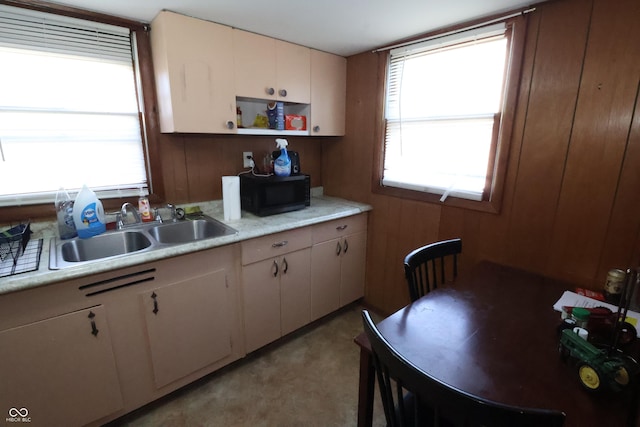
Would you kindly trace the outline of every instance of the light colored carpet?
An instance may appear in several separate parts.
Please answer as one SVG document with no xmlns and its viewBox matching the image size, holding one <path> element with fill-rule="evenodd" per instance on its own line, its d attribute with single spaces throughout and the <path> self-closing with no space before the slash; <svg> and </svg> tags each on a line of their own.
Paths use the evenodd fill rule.
<svg viewBox="0 0 640 427">
<path fill-rule="evenodd" d="M 362 331 L 361 306 L 348 307 L 320 322 L 295 333 L 277 343 L 261 349 L 232 365 L 110 424 L 110 426 L 144 427 L 179 426 L 262 426 L 269 427 L 306 426 L 310 427 L 355 426 L 357 422 L 357 410 L 359 367 L 359 348 L 352 340 Z M 376 389 L 376 405 L 374 411 L 374 426 L 385 426 L 384 416 Z"/>
</svg>

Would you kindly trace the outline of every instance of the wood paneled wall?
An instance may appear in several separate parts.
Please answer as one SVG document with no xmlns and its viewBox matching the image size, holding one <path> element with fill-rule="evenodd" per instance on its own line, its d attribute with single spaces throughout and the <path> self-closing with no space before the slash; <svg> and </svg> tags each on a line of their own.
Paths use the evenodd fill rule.
<svg viewBox="0 0 640 427">
<path fill-rule="evenodd" d="M 165 201 L 173 203 L 187 203 L 222 199 L 221 177 L 227 175 L 235 175 L 245 170 L 242 166 L 242 151 L 252 151 L 256 159 L 256 164 L 261 168 L 263 155 L 276 149 L 275 137 L 203 135 L 184 135 L 162 134 L 160 138 L 160 155 L 162 159 L 162 176 L 165 192 Z M 302 172 L 311 175 L 311 186 L 322 186 L 322 145 L 333 138 L 311 137 L 288 137 L 289 149 L 299 152 Z"/>
<path fill-rule="evenodd" d="M 538 6 L 536 11 L 529 15 L 525 53 L 502 209 L 498 215 L 449 207 L 445 204 L 430 204 L 374 194 L 372 188 L 373 151 L 381 142 L 375 128 L 381 113 L 383 76 L 379 65 L 384 56 L 367 52 L 348 58 L 347 135 L 343 140 L 325 143 L 323 149 L 323 181 L 326 193 L 371 204 L 374 208 L 370 216 L 368 248 L 366 302 L 388 314 L 409 302 L 402 271 L 402 258 L 413 248 L 432 241 L 459 236 L 463 239 L 463 269 L 484 258 L 567 280 L 575 284 L 596 289 L 602 288 L 608 269 L 638 265 L 640 260 L 640 102 L 638 95 L 640 80 L 640 27 L 636 22 L 640 12 L 638 0 L 552 0 Z"/>
</svg>

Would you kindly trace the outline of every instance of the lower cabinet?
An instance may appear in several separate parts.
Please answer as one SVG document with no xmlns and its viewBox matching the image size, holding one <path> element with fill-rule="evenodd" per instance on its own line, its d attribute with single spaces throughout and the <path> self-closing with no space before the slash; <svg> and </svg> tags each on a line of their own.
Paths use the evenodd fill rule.
<svg viewBox="0 0 640 427">
<path fill-rule="evenodd" d="M 244 330 L 246 351 L 251 352 L 271 342 L 364 296 L 366 249 L 367 213 L 249 240 L 242 242 L 242 297 L 244 312 Z"/>
<path fill-rule="evenodd" d="M 9 425 L 52 426 L 81 426 L 114 413 L 124 408 L 105 306 L 98 305 L 13 328 L 0 332 L 0 407 Z"/>
<path fill-rule="evenodd" d="M 305 228 L 249 240 L 242 243 L 243 263 L 242 271 L 245 341 L 246 351 L 251 352 L 309 323 L 310 319 L 310 256 L 311 234 L 309 228 Z"/>
<path fill-rule="evenodd" d="M 29 417 L 31 426 L 98 426 L 126 414 L 240 358 L 245 355 L 239 294 L 240 245 L 236 244 L 197 252 L 0 296 L 0 376 L 0 408 L 5 414 Z"/>
<path fill-rule="evenodd" d="M 311 249 L 311 319 L 315 320 L 336 310 L 364 296 L 364 288 L 366 253 L 367 214 L 361 214 L 313 226 L 313 245 Z"/>
<path fill-rule="evenodd" d="M 145 322 L 154 376 L 155 385 L 159 388 L 231 355 L 231 337 L 232 333 L 228 291 L 225 278 L 225 270 L 221 269 L 211 273 L 187 280 L 151 289 L 139 294 L 139 299 Z"/>
</svg>

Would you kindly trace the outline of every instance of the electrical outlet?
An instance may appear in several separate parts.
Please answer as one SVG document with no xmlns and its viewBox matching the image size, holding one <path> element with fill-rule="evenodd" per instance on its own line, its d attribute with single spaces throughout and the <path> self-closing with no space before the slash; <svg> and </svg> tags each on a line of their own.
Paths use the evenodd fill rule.
<svg viewBox="0 0 640 427">
<path fill-rule="evenodd" d="M 251 152 L 243 152 L 243 167 L 248 168 L 252 167 L 251 162 L 252 159 L 253 161 L 253 153 Z"/>
</svg>

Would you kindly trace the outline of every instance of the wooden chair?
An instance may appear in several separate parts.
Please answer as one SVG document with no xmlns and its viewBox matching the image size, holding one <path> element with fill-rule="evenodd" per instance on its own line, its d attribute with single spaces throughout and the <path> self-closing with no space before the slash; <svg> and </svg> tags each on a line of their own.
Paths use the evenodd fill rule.
<svg viewBox="0 0 640 427">
<path fill-rule="evenodd" d="M 396 351 L 379 332 L 366 309 L 362 313 L 365 332 L 371 344 L 375 369 L 388 427 L 424 426 L 479 427 L 559 427 L 564 424 L 565 414 L 560 411 L 514 407 L 492 402 L 470 394 L 450 386 L 429 375 L 415 366 Z"/>
<path fill-rule="evenodd" d="M 408 283 L 411 302 L 415 301 L 437 287 L 446 282 L 445 265 L 445 257 L 452 256 L 452 278 L 457 277 L 457 269 L 458 255 L 462 250 L 462 242 L 460 238 L 453 239 L 432 243 L 414 250 L 407 255 L 404 260 L 404 266 L 405 276 Z"/>
</svg>

